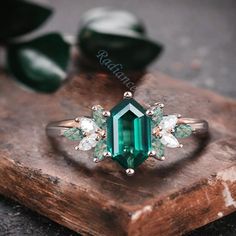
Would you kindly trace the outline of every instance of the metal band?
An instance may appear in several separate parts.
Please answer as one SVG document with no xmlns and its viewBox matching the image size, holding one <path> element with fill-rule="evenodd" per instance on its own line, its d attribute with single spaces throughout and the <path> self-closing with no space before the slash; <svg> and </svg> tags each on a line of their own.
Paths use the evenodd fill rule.
<svg viewBox="0 0 236 236">
<path fill-rule="evenodd" d="M 65 131 L 69 128 L 78 127 L 79 125 L 79 123 L 74 120 L 70 119 L 71 120 L 64 120 L 56 122 L 49 123 L 46 128 L 46 133 L 47 131 L 48 136 L 62 136 Z M 187 124 L 191 126 L 194 134 L 199 135 L 197 134 L 203 135 L 208 133 L 208 122 L 204 120 L 191 118 L 179 118 L 177 124 Z"/>
</svg>

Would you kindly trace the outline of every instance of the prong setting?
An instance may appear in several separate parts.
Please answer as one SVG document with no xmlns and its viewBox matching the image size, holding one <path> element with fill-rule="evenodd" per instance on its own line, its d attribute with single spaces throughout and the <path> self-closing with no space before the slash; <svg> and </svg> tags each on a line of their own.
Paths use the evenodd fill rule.
<svg viewBox="0 0 236 236">
<path fill-rule="evenodd" d="M 154 157 L 155 159 L 156 155 L 156 152 L 153 150 L 152 150 L 148 152 L 148 157 Z"/>
<path fill-rule="evenodd" d="M 154 113 L 153 110 L 148 109 L 146 112 L 146 115 L 150 117 L 153 116 Z"/>
<path fill-rule="evenodd" d="M 134 175 L 135 171 L 133 170 L 135 169 L 129 168 L 127 170 L 126 168 L 126 173 L 129 177 L 130 176 Z"/>
<path fill-rule="evenodd" d="M 160 161 L 163 161 L 167 158 L 164 156 L 159 157 L 155 158 Z"/>
<path fill-rule="evenodd" d="M 101 139 L 105 139 L 106 137 L 106 131 L 104 130 L 100 129 L 95 132 L 99 135 L 99 136 Z"/>
<path fill-rule="evenodd" d="M 79 122 L 80 120 L 79 116 L 78 118 L 77 116 L 75 119 L 75 122 Z"/>
<path fill-rule="evenodd" d="M 110 117 L 111 114 L 110 111 L 103 111 L 103 113 L 102 113 L 104 117 Z"/>
<path fill-rule="evenodd" d="M 127 91 L 125 92 L 123 97 L 125 98 L 123 99 L 128 99 L 132 98 L 133 95 L 132 94 L 130 91 Z"/>
<path fill-rule="evenodd" d="M 163 103 L 159 103 L 161 104 L 158 104 L 160 108 L 164 108 L 164 104 Z"/>
<path fill-rule="evenodd" d="M 112 156 L 113 155 L 109 152 L 104 152 L 103 155 L 104 158 L 111 158 Z"/>
<path fill-rule="evenodd" d="M 92 110 L 95 111 L 97 111 L 97 106 L 95 104 L 93 107 L 92 105 Z"/>
</svg>

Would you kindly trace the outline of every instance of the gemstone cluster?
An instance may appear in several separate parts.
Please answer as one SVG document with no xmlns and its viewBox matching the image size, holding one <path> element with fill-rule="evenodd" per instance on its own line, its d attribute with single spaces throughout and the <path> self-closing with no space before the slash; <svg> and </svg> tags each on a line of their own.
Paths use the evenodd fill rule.
<svg viewBox="0 0 236 236">
<path fill-rule="evenodd" d="M 135 169 L 148 158 L 152 157 L 158 160 L 164 160 L 165 158 L 164 153 L 165 147 L 172 148 L 183 147 L 176 138 L 188 138 L 192 133 L 192 129 L 190 125 L 181 123 L 178 115 L 164 115 L 163 110 L 164 104 L 156 103 L 146 109 L 133 99 L 131 92 L 126 92 L 122 101 L 109 111 L 105 111 L 105 109 L 99 105 L 92 107 L 92 118 L 83 117 L 79 117 L 74 120 L 78 123 L 77 127 L 70 128 L 64 132 L 64 136 L 73 141 L 79 141 L 79 145 L 75 147 L 78 150 L 86 151 L 94 148 L 94 161 L 97 162 L 101 161 L 106 158 L 110 158 L 115 161 L 126 170 L 127 175 L 132 175 Z"/>
</svg>

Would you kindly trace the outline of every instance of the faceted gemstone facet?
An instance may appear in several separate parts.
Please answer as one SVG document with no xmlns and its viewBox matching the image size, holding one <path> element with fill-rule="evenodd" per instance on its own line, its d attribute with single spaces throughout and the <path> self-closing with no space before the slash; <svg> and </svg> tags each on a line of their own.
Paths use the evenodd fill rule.
<svg viewBox="0 0 236 236">
<path fill-rule="evenodd" d="M 99 105 L 97 105 L 96 107 L 95 105 L 95 110 L 93 110 L 92 116 L 95 122 L 100 128 L 105 129 L 106 123 L 106 118 L 103 116 L 104 108 Z"/>
<path fill-rule="evenodd" d="M 94 121 L 92 119 L 84 117 L 81 117 L 79 120 L 80 127 L 82 131 L 88 134 L 91 134 L 95 132 L 98 128 L 98 127 Z"/>
<path fill-rule="evenodd" d="M 167 131 L 168 130 L 174 129 L 176 124 L 177 124 L 178 119 L 176 115 L 167 115 L 169 116 L 164 116 L 159 125 L 162 129 Z"/>
<path fill-rule="evenodd" d="M 175 134 L 174 132 L 175 137 L 180 138 L 185 138 L 189 137 L 192 133 L 192 129 L 190 125 L 186 124 L 182 124 L 178 125 L 175 129 Z"/>
<path fill-rule="evenodd" d="M 179 147 L 179 145 L 180 145 L 178 141 L 171 133 L 163 132 L 162 131 L 162 136 L 160 140 L 162 144 L 168 147 L 173 148 Z"/>
<path fill-rule="evenodd" d="M 98 135 L 95 133 L 91 134 L 90 135 L 83 138 L 79 144 L 79 150 L 86 151 L 91 149 L 96 146 L 96 145 L 98 141 L 97 142 Z"/>
<path fill-rule="evenodd" d="M 111 152 L 113 160 L 117 161 L 122 167 L 126 168 L 135 168 L 145 161 L 148 156 L 148 152 L 151 147 L 151 119 L 145 115 L 145 111 L 141 105 L 132 99 L 124 99 L 117 105 L 111 110 L 111 115 L 106 122 L 108 123 L 107 130 L 107 141 L 108 151 Z"/>
<path fill-rule="evenodd" d="M 81 129 L 77 128 L 70 128 L 64 132 L 63 135 L 70 140 L 75 141 L 82 140 L 83 136 Z"/>
</svg>

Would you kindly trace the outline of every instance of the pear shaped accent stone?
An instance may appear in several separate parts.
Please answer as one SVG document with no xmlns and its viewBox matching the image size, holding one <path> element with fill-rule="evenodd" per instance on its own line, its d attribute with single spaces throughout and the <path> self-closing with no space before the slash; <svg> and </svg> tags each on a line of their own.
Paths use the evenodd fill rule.
<svg viewBox="0 0 236 236">
<path fill-rule="evenodd" d="M 78 150 L 87 151 L 95 147 L 98 142 L 97 137 L 98 139 L 98 135 L 95 133 L 91 134 L 90 135 L 83 138 L 79 144 L 78 148 L 80 149 Z"/>
<path fill-rule="evenodd" d="M 162 131 L 162 136 L 160 140 L 162 144 L 166 146 L 167 147 L 172 148 L 176 148 L 180 146 L 178 145 L 180 145 L 178 141 L 171 133 L 163 132 Z"/>
<path fill-rule="evenodd" d="M 177 123 L 178 119 L 176 115 L 167 115 L 169 116 L 164 116 L 159 125 L 163 130 L 167 131 L 175 128 L 175 127 Z"/>
<path fill-rule="evenodd" d="M 175 132 L 174 133 L 175 137 L 180 138 L 185 138 L 189 137 L 192 133 L 192 129 L 190 125 L 186 124 L 181 124 L 179 125 L 175 128 Z"/>
<path fill-rule="evenodd" d="M 104 159 L 104 155 L 103 157 L 104 152 L 107 152 L 107 147 L 106 140 L 100 140 L 97 144 L 95 148 L 94 153 L 95 158 L 98 158 L 100 161 Z"/>
<path fill-rule="evenodd" d="M 104 108 L 102 106 L 98 105 L 97 104 L 94 108 L 92 115 L 93 118 L 98 127 L 102 128 L 100 129 L 105 129 L 106 127 L 106 119 L 103 114 L 104 110 Z"/>
<path fill-rule="evenodd" d="M 98 128 L 98 127 L 94 121 L 92 119 L 84 117 L 80 117 L 82 118 L 79 118 L 79 122 L 81 130 L 86 133 L 89 134 L 95 133 L 95 132 Z"/>
<path fill-rule="evenodd" d="M 81 129 L 77 128 L 70 128 L 66 130 L 63 134 L 65 137 L 72 141 L 75 141 L 82 140 L 83 136 Z"/>
</svg>

